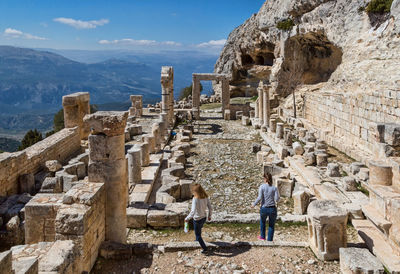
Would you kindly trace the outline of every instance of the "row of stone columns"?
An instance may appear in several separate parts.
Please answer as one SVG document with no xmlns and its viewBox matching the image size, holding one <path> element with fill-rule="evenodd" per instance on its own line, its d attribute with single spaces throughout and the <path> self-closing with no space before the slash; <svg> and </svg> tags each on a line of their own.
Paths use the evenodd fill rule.
<svg viewBox="0 0 400 274">
<path fill-rule="evenodd" d="M 271 113 L 270 106 L 269 86 L 265 85 L 261 80 L 257 89 L 258 93 L 258 98 L 256 102 L 255 114 L 255 118 L 258 118 L 261 126 L 264 131 L 268 128 L 270 127 L 270 111 Z"/>
</svg>

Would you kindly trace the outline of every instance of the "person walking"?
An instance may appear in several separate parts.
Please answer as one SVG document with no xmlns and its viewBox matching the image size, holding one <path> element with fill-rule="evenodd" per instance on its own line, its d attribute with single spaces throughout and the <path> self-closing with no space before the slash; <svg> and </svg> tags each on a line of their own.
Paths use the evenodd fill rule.
<svg viewBox="0 0 400 274">
<path fill-rule="evenodd" d="M 258 239 L 265 240 L 266 224 L 266 219 L 268 216 L 268 236 L 267 241 L 273 241 L 274 231 L 275 222 L 277 217 L 277 208 L 276 206 L 280 198 L 278 188 L 272 185 L 272 175 L 269 173 L 264 173 L 264 181 L 265 183 L 260 186 L 258 196 L 253 205 L 254 208 L 261 200 L 260 215 L 260 236 L 258 236 Z"/>
<path fill-rule="evenodd" d="M 193 197 L 191 210 L 189 214 L 185 219 L 185 223 L 186 222 L 193 218 L 193 222 L 196 239 L 199 243 L 203 250 L 200 252 L 207 255 L 208 250 L 206 245 L 203 240 L 201 235 L 202 227 L 206 221 L 207 217 L 206 209 L 208 209 L 208 220 L 211 220 L 212 213 L 212 209 L 210 201 L 207 194 L 201 185 L 196 183 L 192 188 Z"/>
</svg>

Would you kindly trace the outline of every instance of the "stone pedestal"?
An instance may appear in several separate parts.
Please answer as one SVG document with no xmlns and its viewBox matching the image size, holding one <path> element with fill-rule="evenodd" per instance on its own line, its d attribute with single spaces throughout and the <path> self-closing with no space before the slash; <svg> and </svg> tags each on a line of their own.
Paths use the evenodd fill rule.
<svg viewBox="0 0 400 274">
<path fill-rule="evenodd" d="M 316 154 L 315 152 L 316 158 L 317 167 L 318 166 L 327 166 L 328 164 L 328 154 L 321 152 L 317 152 Z"/>
<path fill-rule="evenodd" d="M 142 180 L 141 171 L 141 160 L 142 162 L 141 150 L 137 147 L 133 147 L 128 151 L 127 155 L 128 157 L 128 176 L 129 186 L 131 187 L 137 184 L 140 184 Z"/>
<path fill-rule="evenodd" d="M 277 120 L 275 118 L 271 118 L 270 121 L 270 131 L 273 133 L 277 132 L 276 131 Z"/>
<path fill-rule="evenodd" d="M 284 145 L 287 146 L 292 146 L 293 140 L 292 142 L 293 135 L 292 137 L 291 129 L 289 128 L 285 128 L 284 131 Z"/>
<path fill-rule="evenodd" d="M 276 126 L 276 137 L 279 139 L 283 139 L 284 135 L 284 124 L 282 123 L 277 123 Z"/>
<path fill-rule="evenodd" d="M 158 153 L 161 149 L 162 139 L 160 131 L 160 123 L 158 122 L 159 123 L 154 123 L 152 126 L 152 135 L 154 136 L 155 140 L 155 153 Z"/>
<path fill-rule="evenodd" d="M 142 116 L 143 108 L 143 102 L 142 95 L 131 95 L 130 98 L 131 102 L 130 115 L 137 117 L 141 117 Z"/>
<path fill-rule="evenodd" d="M 127 162 L 125 158 L 124 131 L 128 114 L 127 112 L 108 112 L 101 111 L 86 116 L 84 120 L 89 124 L 92 130 L 89 140 L 89 159 L 88 176 L 90 182 L 104 183 L 106 195 L 106 228 L 105 239 L 111 241 L 122 243 L 126 243 L 126 229 L 127 225 L 126 210 L 128 192 L 127 173 Z"/>
<path fill-rule="evenodd" d="M 83 119 L 85 115 L 90 113 L 90 106 L 89 102 L 90 100 L 90 96 L 88 92 L 80 92 L 74 93 L 69 95 L 63 96 L 62 103 L 64 111 L 64 122 L 65 128 L 72 128 L 78 126 L 80 133 L 80 139 L 87 139 L 90 130 L 88 126 L 84 124 Z"/>
<path fill-rule="evenodd" d="M 346 228 L 348 215 L 346 210 L 340 207 L 336 201 L 326 200 L 318 200 L 309 204 L 307 217 L 309 236 L 309 241 L 311 249 L 320 260 L 335 260 L 339 259 L 339 249 L 347 246 L 347 235 Z"/>
<path fill-rule="evenodd" d="M 374 185 L 384 185 L 388 186 L 392 185 L 393 172 L 392 171 L 392 166 L 383 162 L 375 161 L 370 161 L 369 164 L 369 184 Z"/>
<path fill-rule="evenodd" d="M 141 166 L 144 167 L 149 166 L 150 162 L 149 151 L 149 144 L 146 142 L 138 144 L 137 144 L 133 147 L 137 148 L 141 150 Z"/>
<path fill-rule="evenodd" d="M 149 145 L 149 152 L 150 154 L 155 153 L 155 137 L 153 135 L 147 134 L 143 136 L 142 137 L 142 142 L 148 143 Z"/>
</svg>

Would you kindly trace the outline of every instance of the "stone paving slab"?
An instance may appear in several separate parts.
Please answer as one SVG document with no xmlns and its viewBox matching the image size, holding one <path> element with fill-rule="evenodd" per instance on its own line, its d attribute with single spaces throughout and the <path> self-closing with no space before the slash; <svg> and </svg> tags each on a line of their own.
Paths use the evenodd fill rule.
<svg viewBox="0 0 400 274">
<path fill-rule="evenodd" d="M 206 245 L 212 248 L 231 248 L 250 247 L 254 248 L 261 247 L 291 247 L 306 248 L 310 245 L 306 242 L 293 242 L 277 241 L 273 242 L 263 241 L 256 241 L 254 242 L 207 242 Z M 184 251 L 200 249 L 200 245 L 196 242 L 181 242 L 177 243 L 169 243 L 158 247 L 159 250 L 163 252 L 169 252 Z"/>
</svg>

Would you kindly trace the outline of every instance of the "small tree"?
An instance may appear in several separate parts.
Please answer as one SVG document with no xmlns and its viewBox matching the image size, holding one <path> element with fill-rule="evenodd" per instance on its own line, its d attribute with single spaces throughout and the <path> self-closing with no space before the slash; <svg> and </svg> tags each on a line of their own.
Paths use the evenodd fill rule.
<svg viewBox="0 0 400 274">
<path fill-rule="evenodd" d="M 181 89 L 179 97 L 179 100 L 183 100 L 188 97 L 188 96 L 192 94 L 192 84 L 189 86 Z M 200 93 L 203 89 L 203 87 L 201 83 L 200 84 Z"/>
<path fill-rule="evenodd" d="M 32 130 L 29 130 L 25 135 L 21 142 L 21 144 L 18 148 L 19 151 L 23 150 L 28 147 L 29 147 L 38 142 L 42 140 L 43 140 L 42 133 L 40 132 L 36 129 Z"/>
</svg>

